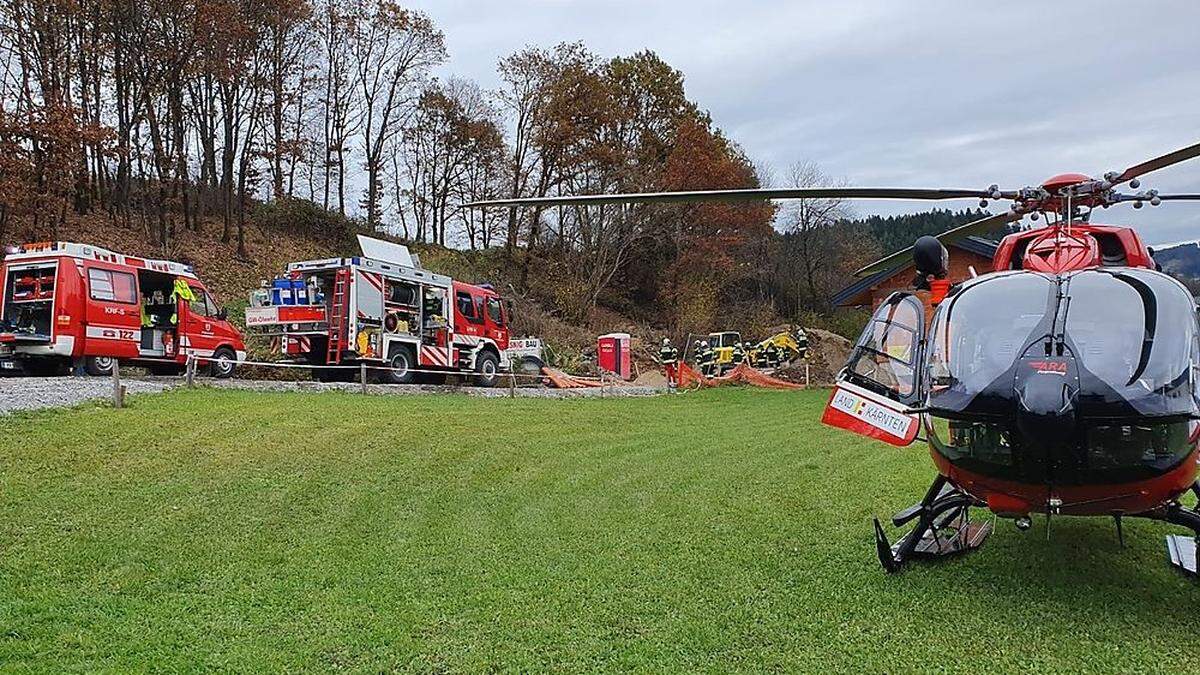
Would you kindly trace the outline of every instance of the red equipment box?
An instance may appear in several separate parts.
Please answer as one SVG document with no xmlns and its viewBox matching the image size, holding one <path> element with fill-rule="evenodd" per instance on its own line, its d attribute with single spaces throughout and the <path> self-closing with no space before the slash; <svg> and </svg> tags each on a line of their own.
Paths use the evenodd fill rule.
<svg viewBox="0 0 1200 675">
<path fill-rule="evenodd" d="M 610 333 L 599 337 L 597 346 L 598 360 L 598 366 L 603 370 L 616 375 L 622 379 L 627 380 L 631 379 L 630 337 L 629 333 Z"/>
</svg>

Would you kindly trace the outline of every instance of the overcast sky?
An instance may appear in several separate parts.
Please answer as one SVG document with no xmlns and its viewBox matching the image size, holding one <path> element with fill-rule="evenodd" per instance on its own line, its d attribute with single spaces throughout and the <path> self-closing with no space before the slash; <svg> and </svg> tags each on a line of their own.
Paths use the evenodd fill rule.
<svg viewBox="0 0 1200 675">
<path fill-rule="evenodd" d="M 857 185 L 984 188 L 992 183 L 1015 187 L 1036 184 L 1056 173 L 1075 171 L 1097 175 L 1200 141 L 1200 1 L 1166 2 L 1020 2 L 839 0 L 835 2 L 662 0 L 409 0 L 404 4 L 426 11 L 446 33 L 451 60 L 438 74 L 469 76 L 488 88 L 498 85 L 495 61 L 527 44 L 548 46 L 579 39 L 604 58 L 650 48 L 685 75 L 688 94 L 757 162 L 771 165 L 780 177 L 794 161 L 812 161 L 828 174 Z M 1176 203 L 1135 211 L 1128 205 L 1111 208 L 1093 221 L 1137 225 L 1149 244 L 1200 238 L 1200 204 Z M 1144 185 L 1163 191 L 1200 192 L 1200 158 L 1153 175 Z M 901 203 L 858 202 L 858 215 L 918 210 L 927 206 Z"/>
</svg>

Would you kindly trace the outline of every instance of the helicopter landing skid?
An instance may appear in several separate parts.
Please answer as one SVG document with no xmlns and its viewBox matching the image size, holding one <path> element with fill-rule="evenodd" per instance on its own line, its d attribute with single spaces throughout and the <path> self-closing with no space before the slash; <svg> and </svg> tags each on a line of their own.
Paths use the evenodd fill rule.
<svg viewBox="0 0 1200 675">
<path fill-rule="evenodd" d="M 1166 541 L 1171 564 L 1190 576 L 1198 576 L 1197 559 L 1197 538 L 1183 535 L 1167 535 Z"/>
<path fill-rule="evenodd" d="M 1166 540 L 1171 564 L 1190 576 L 1199 576 L 1197 560 L 1197 545 L 1200 540 L 1200 510 L 1187 508 L 1176 502 L 1167 506 L 1164 520 L 1170 523 L 1193 529 L 1193 536 L 1179 535 L 1167 535 Z M 1200 482 L 1194 488 L 1200 498 Z"/>
<path fill-rule="evenodd" d="M 944 476 L 938 476 L 921 502 L 896 514 L 891 520 L 897 528 L 916 519 L 916 525 L 895 544 L 891 545 L 878 519 L 874 520 L 877 554 L 884 569 L 890 573 L 898 572 L 908 560 L 917 557 L 938 558 L 967 552 L 979 547 L 992 531 L 992 522 L 972 522 L 969 517 L 969 507 L 981 505 L 977 500 L 949 483 Z"/>
</svg>

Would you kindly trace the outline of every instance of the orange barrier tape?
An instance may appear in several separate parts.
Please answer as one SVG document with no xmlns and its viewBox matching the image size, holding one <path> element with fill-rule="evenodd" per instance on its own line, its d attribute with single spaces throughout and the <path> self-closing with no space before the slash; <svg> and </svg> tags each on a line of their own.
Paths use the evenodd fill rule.
<svg viewBox="0 0 1200 675">
<path fill-rule="evenodd" d="M 783 380 L 767 375 L 751 367 L 743 362 L 724 376 L 716 377 L 705 377 L 686 363 L 679 365 L 679 386 L 684 388 L 697 387 L 711 387 L 734 383 L 738 383 L 767 388 L 788 390 L 805 389 L 804 385 Z"/>
</svg>

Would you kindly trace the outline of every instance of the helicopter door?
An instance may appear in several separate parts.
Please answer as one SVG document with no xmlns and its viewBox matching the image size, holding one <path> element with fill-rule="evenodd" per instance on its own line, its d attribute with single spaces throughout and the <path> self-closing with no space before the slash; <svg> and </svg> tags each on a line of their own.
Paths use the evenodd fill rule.
<svg viewBox="0 0 1200 675">
<path fill-rule="evenodd" d="M 897 292 L 889 296 L 874 313 L 856 344 L 845 366 L 838 375 L 836 385 L 822 419 L 823 423 L 898 446 L 907 446 L 915 440 L 919 427 L 919 416 L 908 409 L 919 399 L 919 360 L 925 332 L 925 307 L 920 298 L 913 293 Z"/>
</svg>

